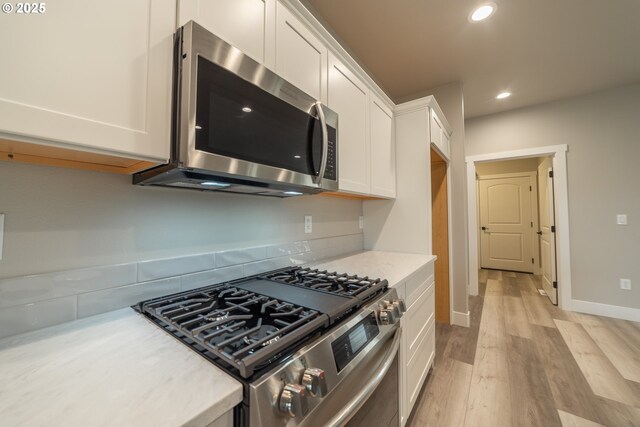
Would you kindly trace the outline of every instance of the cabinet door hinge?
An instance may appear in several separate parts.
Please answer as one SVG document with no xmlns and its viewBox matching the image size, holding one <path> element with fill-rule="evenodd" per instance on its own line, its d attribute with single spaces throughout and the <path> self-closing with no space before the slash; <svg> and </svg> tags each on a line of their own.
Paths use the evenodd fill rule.
<svg viewBox="0 0 640 427">
<path fill-rule="evenodd" d="M 555 225 L 552 225 L 551 228 L 551 232 L 554 233 L 556 232 L 556 228 Z"/>
<path fill-rule="evenodd" d="M 532 190 L 532 186 L 528 187 L 530 188 L 530 193 Z"/>
<path fill-rule="evenodd" d="M 536 263 L 534 262 L 534 258 L 531 259 L 532 264 Z"/>
<path fill-rule="evenodd" d="M 531 222 L 531 228 L 533 228 L 533 222 Z"/>
<path fill-rule="evenodd" d="M 556 289 L 557 289 L 557 284 L 558 286 L 557 281 L 554 281 L 553 284 L 553 288 Z"/>
<path fill-rule="evenodd" d="M 549 172 L 549 178 L 553 178 L 554 176 L 554 174 L 552 170 L 550 171 Z"/>
</svg>

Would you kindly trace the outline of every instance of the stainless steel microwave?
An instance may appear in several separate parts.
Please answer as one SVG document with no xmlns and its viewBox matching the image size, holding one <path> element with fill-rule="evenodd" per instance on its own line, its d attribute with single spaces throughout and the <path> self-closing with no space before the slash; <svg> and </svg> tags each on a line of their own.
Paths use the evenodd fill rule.
<svg viewBox="0 0 640 427">
<path fill-rule="evenodd" d="M 285 197 L 338 190 L 338 115 L 324 105 L 199 25 L 191 21 L 177 31 L 175 42 L 173 117 L 170 162 L 134 175 L 133 184 Z"/>
</svg>

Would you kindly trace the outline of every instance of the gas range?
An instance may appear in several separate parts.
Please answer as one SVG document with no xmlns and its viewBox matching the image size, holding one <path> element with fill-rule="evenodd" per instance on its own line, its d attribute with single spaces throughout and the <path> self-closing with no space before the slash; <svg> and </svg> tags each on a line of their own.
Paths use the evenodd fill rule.
<svg viewBox="0 0 640 427">
<path fill-rule="evenodd" d="M 395 290 L 388 290 L 388 281 L 299 267 L 289 267 L 253 276 L 141 302 L 133 307 L 189 347 L 220 367 L 244 384 L 244 401 L 234 412 L 234 424 L 238 426 L 273 426 L 298 425 L 340 381 L 352 365 L 392 330 L 398 329 L 397 321 L 404 309 L 404 303 L 398 299 Z M 334 331 L 345 329 L 339 338 Z M 264 417 L 265 411 L 271 413 L 271 417 Z"/>
</svg>

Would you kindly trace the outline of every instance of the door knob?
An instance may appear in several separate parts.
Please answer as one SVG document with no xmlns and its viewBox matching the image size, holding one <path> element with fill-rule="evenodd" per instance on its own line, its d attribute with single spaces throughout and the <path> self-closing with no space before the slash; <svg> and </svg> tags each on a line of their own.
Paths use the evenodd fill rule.
<svg viewBox="0 0 640 427">
<path fill-rule="evenodd" d="M 484 226 L 483 226 L 482 225 L 481 230 L 486 231 L 490 230 L 486 227 Z"/>
<path fill-rule="evenodd" d="M 542 231 L 537 231 L 538 236 L 539 235 L 542 235 L 543 234 Z"/>
</svg>

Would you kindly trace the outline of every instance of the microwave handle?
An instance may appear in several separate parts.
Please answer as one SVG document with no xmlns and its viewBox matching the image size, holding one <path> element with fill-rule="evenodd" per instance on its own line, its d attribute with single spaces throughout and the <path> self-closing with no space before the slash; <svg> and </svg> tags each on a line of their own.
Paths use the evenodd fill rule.
<svg viewBox="0 0 640 427">
<path fill-rule="evenodd" d="M 315 105 L 322 128 L 322 158 L 316 184 L 321 188 L 321 183 L 324 176 L 327 164 L 328 148 L 329 141 L 328 140 L 328 134 L 326 120 L 324 114 L 321 101 L 317 101 Z"/>
</svg>

